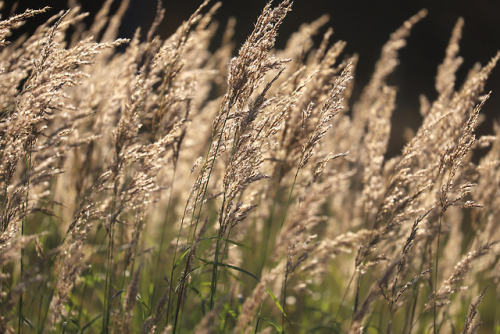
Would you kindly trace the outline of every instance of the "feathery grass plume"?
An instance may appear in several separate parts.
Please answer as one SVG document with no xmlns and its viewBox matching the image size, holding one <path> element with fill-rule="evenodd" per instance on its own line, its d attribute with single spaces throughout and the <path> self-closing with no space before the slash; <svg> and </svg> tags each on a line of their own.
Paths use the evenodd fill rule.
<svg viewBox="0 0 500 334">
<path fill-rule="evenodd" d="M 309 161 L 313 153 L 313 149 L 321 139 L 328 131 L 331 127 L 330 122 L 333 117 L 338 114 L 343 107 L 343 93 L 345 90 L 349 81 L 352 80 L 352 64 L 348 64 L 340 76 L 334 84 L 333 89 L 329 95 L 328 99 L 324 103 L 319 114 L 319 118 L 311 135 L 302 147 L 302 152 L 299 164 L 298 169 L 302 169 Z"/>
<path fill-rule="evenodd" d="M 475 333 L 481 324 L 482 323 L 475 318 L 478 314 L 478 308 L 479 304 L 481 304 L 483 300 L 489 285 L 487 285 L 483 290 L 479 296 L 477 296 L 473 303 L 470 306 L 469 311 L 466 317 L 465 322 L 464 329 L 462 333 L 465 334 L 471 334 Z"/>
<path fill-rule="evenodd" d="M 252 206 L 245 208 L 239 213 L 241 206 L 235 206 L 235 211 L 231 212 L 236 196 L 250 184 L 264 177 L 257 172 L 258 167 L 262 162 L 261 158 L 255 155 L 260 147 L 255 140 L 247 137 L 246 131 L 255 119 L 264 100 L 265 92 L 254 103 L 249 105 L 249 111 L 243 110 L 251 94 L 261 83 L 266 73 L 270 70 L 279 68 L 288 60 L 282 60 L 268 55 L 275 42 L 277 31 L 291 5 L 290 1 L 283 1 L 276 7 L 272 9 L 271 2 L 267 4 L 257 22 L 253 31 L 247 40 L 239 50 L 239 56 L 230 61 L 228 73 L 228 91 L 224 96 L 220 110 L 212 125 L 212 139 L 208 154 L 195 187 L 198 191 L 195 201 L 195 208 L 200 194 L 202 202 L 214 166 L 215 160 L 219 154 L 232 147 L 229 164 L 224 179 L 223 201 L 219 215 L 219 229 L 214 257 L 210 298 L 210 310 L 214 305 L 214 298 L 217 290 L 219 253 L 221 249 L 220 241 L 224 238 L 227 228 L 232 224 L 244 218 Z M 251 149 L 242 146 L 247 140 L 255 147 Z M 180 297 L 183 293 L 186 278 L 182 278 Z M 238 218 L 234 217 L 232 223 L 224 221 L 236 215 L 242 215 Z M 197 217 L 194 230 L 196 234 L 198 218 Z M 243 170 L 231 170 L 235 167 L 244 168 Z M 178 302 L 177 312 L 181 307 Z M 198 211 L 201 213 L 201 202 Z"/>
<path fill-rule="evenodd" d="M 370 228 L 379 228 L 379 224 L 388 216 L 398 217 L 395 206 L 398 202 L 394 196 L 401 193 L 399 187 L 392 188 L 391 184 L 382 182 L 383 158 L 387 148 L 390 131 L 390 120 L 395 99 L 395 91 L 385 85 L 385 79 L 394 71 L 398 64 L 398 50 L 406 45 L 406 40 L 412 27 L 427 15 L 427 11 L 423 10 L 410 18 L 397 30 L 391 34 L 390 39 L 382 48 L 381 55 L 375 66 L 375 70 L 370 81 L 364 89 L 359 101 L 354 105 L 352 120 L 350 126 L 354 129 L 350 133 L 350 152 L 356 152 L 353 158 L 358 157 L 355 164 L 361 164 L 357 168 L 357 172 L 361 173 L 363 182 L 363 193 L 356 199 L 354 212 L 361 216 L 365 224 L 370 224 Z M 359 254 L 358 265 L 360 260 L 370 253 L 370 247 L 374 246 L 379 239 L 376 234 L 370 238 L 371 246 L 363 246 Z M 397 221 L 393 226 L 400 225 Z M 391 229 L 385 228 L 386 233 Z"/>
<path fill-rule="evenodd" d="M 234 329 L 234 333 L 250 333 L 252 330 L 251 323 L 254 319 L 256 311 L 259 307 L 264 298 L 269 295 L 269 288 L 267 287 L 270 282 L 283 272 L 283 267 L 279 265 L 269 271 L 262 274 L 260 281 L 253 290 L 252 294 L 246 299 L 241 308 L 241 312 L 238 318 L 238 321 Z M 259 321 L 260 319 L 256 320 Z"/>
<path fill-rule="evenodd" d="M 439 100 L 445 101 L 449 99 L 453 91 L 456 79 L 455 74 L 463 62 L 462 58 L 457 56 L 459 49 L 459 43 L 464 23 L 463 18 L 459 18 L 453 30 L 451 38 L 447 48 L 444 61 L 438 67 L 438 71 L 436 77 L 436 81 L 435 88 L 439 95 Z"/>
<path fill-rule="evenodd" d="M 5 39 L 10 35 L 12 30 L 20 27 L 25 21 L 25 19 L 29 18 L 41 13 L 48 11 L 51 7 L 45 7 L 38 10 L 27 9 L 24 13 L 13 16 L 5 20 L 0 21 L 0 48 L 10 43 Z"/>
<path fill-rule="evenodd" d="M 450 303 L 450 296 L 454 293 L 467 288 L 460 286 L 465 274 L 471 270 L 473 262 L 477 259 L 488 254 L 495 245 L 499 243 L 498 241 L 493 241 L 483 245 L 477 250 L 469 252 L 455 267 L 453 274 L 441 284 L 435 296 L 431 295 L 425 306 L 425 310 L 428 311 L 433 309 L 442 307 Z"/>
<path fill-rule="evenodd" d="M 59 263 L 57 284 L 55 288 L 55 295 L 50 302 L 49 311 L 49 325 L 52 331 L 56 329 L 55 325 L 59 324 L 68 318 L 69 314 L 67 312 L 65 305 L 69 298 L 69 295 L 75 284 L 75 283 L 87 267 L 83 245 L 86 236 L 82 236 L 68 247 L 63 254 L 64 260 Z M 88 232 L 88 227 L 85 233 L 86 235 Z"/>
<path fill-rule="evenodd" d="M 375 121 L 371 116 L 372 110 L 371 106 L 377 101 L 382 90 L 385 85 L 385 80 L 396 68 L 399 62 L 398 57 L 398 50 L 406 45 L 406 38 L 408 37 L 413 26 L 427 15 L 427 10 L 422 10 L 405 22 L 399 29 L 392 33 L 389 40 L 382 49 L 380 57 L 375 65 L 375 69 L 370 81 L 364 89 L 360 98 L 353 108 L 353 116 L 352 123 L 353 131 L 351 131 L 351 143 L 358 143 L 358 147 L 351 148 L 360 153 L 366 150 L 362 145 L 367 142 L 362 141 L 364 130 L 369 121 Z"/>
<path fill-rule="evenodd" d="M 381 89 L 379 97 L 371 106 L 369 121 L 367 127 L 367 132 L 364 138 L 364 152 L 367 156 L 362 159 L 368 163 L 364 166 L 363 175 L 363 182 L 365 185 L 362 196 L 362 201 L 365 213 L 369 220 L 373 218 L 376 214 L 377 207 L 376 206 L 380 199 L 383 195 L 384 187 L 382 180 L 382 169 L 384 160 L 384 156 L 387 150 L 390 133 L 390 121 L 392 112 L 395 107 L 395 103 L 396 91 L 392 88 L 388 87 L 384 85 Z"/>
<path fill-rule="evenodd" d="M 139 282 L 141 270 L 142 266 L 139 266 L 135 273 L 131 283 L 130 283 L 125 300 L 124 311 L 125 309 L 125 315 L 123 321 L 121 325 L 122 331 L 125 333 L 131 333 L 131 321 L 133 313 L 133 309 L 135 305 L 138 296 Z"/>
<path fill-rule="evenodd" d="M 499 188 L 499 170 L 500 157 L 499 142 L 500 128 L 496 122 L 494 124 L 494 134 L 496 135 L 491 138 L 479 138 L 479 143 L 484 142 L 482 139 L 487 139 L 486 143 L 490 148 L 487 154 L 479 161 L 477 172 L 477 185 L 473 190 L 473 197 L 485 208 L 473 216 L 472 226 L 477 236 L 474 241 L 474 246 L 476 247 L 490 240 L 498 240 L 499 235 L 495 218 L 498 214 Z"/>
<path fill-rule="evenodd" d="M 386 84 L 412 27 L 426 15 L 425 9 L 412 17 L 391 35 L 359 100 L 350 103 L 358 55 L 343 56 L 346 42 L 334 40 L 326 15 L 300 27 L 281 51 L 275 47 L 279 29 L 292 6 L 292 1 L 268 2 L 243 46 L 234 51 L 235 19 L 220 30 L 213 17 L 221 4 L 206 1 L 167 39 L 156 34 L 163 18 L 169 15 L 158 0 L 156 14 L 148 31 L 137 29 L 130 40 L 116 38 L 130 1 L 106 0 L 88 27 L 77 1 L 71 0 L 67 11 L 29 10 L 0 21 L 0 332 L 14 333 L 26 331 L 180 333 L 189 332 L 252 333 L 325 331 L 358 333 L 372 329 L 396 333 L 462 330 L 467 334 L 478 330 L 480 314 L 483 330 L 493 332 L 500 319 L 491 304 L 479 309 L 484 291 L 475 299 L 470 295 L 487 281 L 499 292 L 498 233 L 500 162 L 500 126 L 494 122 L 494 133 L 476 138 L 475 129 L 483 117 L 479 114 L 490 94 L 484 92 L 486 80 L 500 58 L 500 52 L 485 65 L 474 65 L 462 82 L 456 81 L 462 60 L 458 53 L 464 20 L 458 19 L 435 78 L 436 100 L 421 96 L 422 125 L 409 137 L 400 155 L 386 158 L 397 89 Z M 12 32 L 33 16 L 47 12 L 53 15 L 29 34 L 11 41 Z M 473 300 L 468 313 L 461 305 L 468 299 Z"/>
</svg>

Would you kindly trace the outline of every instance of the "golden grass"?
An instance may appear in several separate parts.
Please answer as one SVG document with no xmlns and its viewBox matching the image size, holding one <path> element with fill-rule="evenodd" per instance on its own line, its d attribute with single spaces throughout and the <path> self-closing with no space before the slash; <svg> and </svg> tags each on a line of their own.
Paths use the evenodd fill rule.
<svg viewBox="0 0 500 334">
<path fill-rule="evenodd" d="M 398 156 L 386 158 L 397 89 L 386 84 L 387 77 L 397 69 L 398 54 L 414 26 L 427 15 L 424 9 L 403 23 L 383 48 L 372 77 L 358 100 L 350 103 L 358 55 L 343 56 L 344 41 L 331 41 L 332 31 L 327 29 L 320 45 L 314 46 L 313 39 L 328 22 L 324 17 L 302 27 L 290 39 L 285 50 L 274 49 L 278 30 L 293 4 L 288 0 L 266 5 L 249 37 L 236 53 L 232 46 L 233 20 L 226 27 L 221 47 L 213 53 L 209 49 L 217 28 L 211 20 L 219 5 L 206 2 L 165 41 L 154 33 L 165 13 L 160 5 L 149 33 L 137 32 L 132 40 L 116 39 L 127 1 L 112 15 L 107 0 L 90 28 L 82 26 L 84 15 L 78 7 L 56 14 L 29 36 L 9 42 L 11 32 L 33 16 L 51 9 L 31 10 L 0 22 L 0 332 L 129 333 L 272 333 L 404 333 L 499 332 L 500 214 L 500 126 L 491 135 L 476 138 L 475 130 L 488 97 L 482 90 L 500 55 L 496 54 L 488 64 L 473 66 L 463 83 L 456 83 L 455 74 L 462 61 L 458 54 L 463 21 L 457 21 L 443 63 L 437 68 L 435 102 L 421 97 L 422 124 Z M 488 151 L 476 164 L 470 158 L 479 147 Z"/>
</svg>

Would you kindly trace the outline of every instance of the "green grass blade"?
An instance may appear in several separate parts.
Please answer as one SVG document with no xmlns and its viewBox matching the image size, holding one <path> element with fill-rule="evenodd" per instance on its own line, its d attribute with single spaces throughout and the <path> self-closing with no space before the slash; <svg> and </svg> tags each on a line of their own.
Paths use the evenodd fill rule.
<svg viewBox="0 0 500 334">
<path fill-rule="evenodd" d="M 238 271 L 243 273 L 253 278 L 257 281 L 260 282 L 260 279 L 256 276 L 248 271 L 242 268 L 234 266 L 229 264 L 221 263 L 217 263 L 218 266 L 220 266 Z M 198 259 L 206 264 L 214 264 L 214 261 L 204 259 L 197 257 L 197 259 Z"/>
<path fill-rule="evenodd" d="M 260 317 L 260 319 L 266 322 L 275 328 L 279 333 L 283 333 L 283 329 L 282 328 L 278 323 L 271 319 L 263 317 Z"/>
<path fill-rule="evenodd" d="M 284 310 L 284 309 L 279 301 L 269 288 L 266 287 L 266 290 L 269 295 L 270 295 L 273 300 L 275 304 L 281 312 L 283 316 L 287 319 L 287 322 L 289 322 L 288 318 Z"/>
<path fill-rule="evenodd" d="M 102 317 L 102 314 L 100 314 L 96 316 L 92 319 L 86 324 L 82 327 L 81 332 L 82 333 L 87 329 L 91 327 L 93 324 L 94 323 Z"/>
</svg>

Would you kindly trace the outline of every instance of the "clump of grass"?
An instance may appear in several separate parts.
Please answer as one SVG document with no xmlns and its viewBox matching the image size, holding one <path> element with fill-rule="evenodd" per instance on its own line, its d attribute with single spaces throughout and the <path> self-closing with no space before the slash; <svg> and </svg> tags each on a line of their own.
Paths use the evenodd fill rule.
<svg viewBox="0 0 500 334">
<path fill-rule="evenodd" d="M 498 331 L 499 246 L 500 236 L 497 226 L 500 170 L 500 126 L 491 135 L 476 138 L 475 130 L 490 93 L 484 94 L 485 82 L 498 61 L 499 53 L 486 65 L 474 65 L 462 84 L 455 81 L 462 60 L 458 55 L 463 20 L 457 21 L 443 63 L 437 68 L 435 102 L 421 97 L 422 124 L 398 156 L 386 158 L 397 89 L 387 84 L 387 77 L 398 68 L 398 54 L 414 26 L 427 15 L 425 9 L 405 21 L 383 48 L 372 77 L 358 100 L 349 104 L 358 56 L 343 56 L 344 41 L 332 41 L 332 31 L 328 28 L 316 49 L 313 39 L 329 21 L 324 17 L 301 27 L 282 51 L 274 49 L 279 27 L 293 6 L 290 0 L 267 4 L 245 43 L 236 52 L 231 41 L 235 23 L 229 20 L 220 49 L 210 52 L 217 27 L 211 20 L 219 5 L 206 2 L 165 41 L 155 33 L 165 13 L 159 1 L 156 19 L 146 34 L 138 30 L 131 40 L 118 39 L 118 27 L 129 2 L 123 1 L 115 14 L 110 14 L 112 0 L 107 0 L 89 28 L 81 23 L 85 15 L 78 6 L 54 15 L 29 36 L 10 41 L 11 32 L 33 16 L 51 9 L 30 10 L 0 22 L 0 332 L 61 332 L 172 333 L 367 332 L 408 333 Z M 470 156 L 479 148 L 489 150 L 476 164 Z"/>
</svg>

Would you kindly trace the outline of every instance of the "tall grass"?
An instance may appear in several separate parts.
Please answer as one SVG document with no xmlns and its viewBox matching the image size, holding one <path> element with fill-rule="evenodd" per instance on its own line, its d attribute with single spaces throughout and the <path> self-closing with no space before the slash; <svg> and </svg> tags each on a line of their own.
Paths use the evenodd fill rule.
<svg viewBox="0 0 500 334">
<path fill-rule="evenodd" d="M 275 333 L 452 333 L 500 333 L 500 234 L 497 219 L 500 215 L 500 126 L 490 135 L 476 138 L 475 127 L 484 119 L 480 112 L 491 93 L 484 93 L 484 85 L 500 56 L 495 54 L 488 64 L 474 66 L 461 84 L 455 79 L 462 60 L 458 54 L 463 21 L 458 20 L 436 77 L 436 101 L 421 97 L 420 111 L 423 121 L 396 157 L 386 155 L 398 88 L 387 85 L 387 77 L 397 69 L 399 53 L 411 31 L 427 14 L 424 9 L 403 23 L 383 48 L 371 79 L 357 101 L 350 101 L 358 55 L 342 55 L 346 42 L 333 40 L 325 16 L 301 27 L 281 50 L 274 49 L 279 27 L 293 6 L 290 0 L 267 4 L 246 41 L 237 51 L 233 49 L 234 22 L 230 20 L 220 42 L 214 41 L 218 27 L 212 18 L 219 5 L 207 1 L 165 41 L 155 33 L 165 13 L 160 4 L 149 32 L 137 31 L 132 40 L 118 39 L 118 27 L 129 3 L 125 0 L 114 14 L 110 11 L 112 0 L 106 0 L 91 26 L 85 27 L 79 6 L 56 14 L 48 8 L 27 11 L 0 21 L 0 332 L 5 333 Z M 9 40 L 12 32 L 33 16 L 46 12 L 54 14 L 31 35 Z M 320 45 L 312 41 L 324 31 Z M 479 149 L 485 153 L 478 159 L 472 159 Z M 222 44 L 212 53 L 211 43 Z"/>
</svg>

